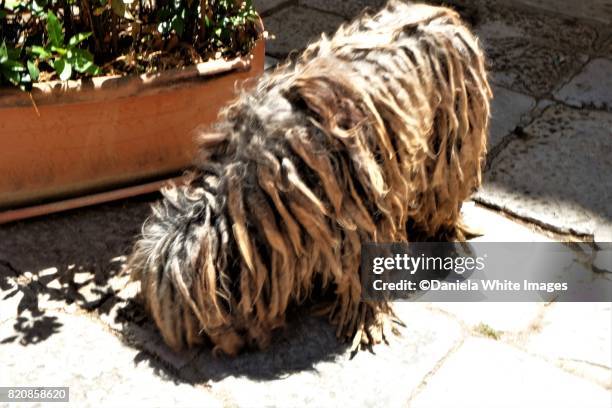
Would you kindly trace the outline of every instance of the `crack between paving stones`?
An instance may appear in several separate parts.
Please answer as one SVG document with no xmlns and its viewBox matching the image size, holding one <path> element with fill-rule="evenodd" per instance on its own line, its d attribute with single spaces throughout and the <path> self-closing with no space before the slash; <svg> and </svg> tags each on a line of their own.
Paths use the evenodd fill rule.
<svg viewBox="0 0 612 408">
<path fill-rule="evenodd" d="M 571 240 L 576 240 L 580 241 L 593 242 L 594 238 L 593 233 L 585 233 L 573 230 L 568 230 L 557 227 L 553 225 L 537 219 L 533 217 L 518 214 L 510 209 L 501 205 L 493 203 L 481 197 L 476 196 L 472 196 L 472 200 L 486 208 L 497 211 L 509 216 L 508 218 L 521 221 L 528 224 L 532 224 L 540 228 L 544 231 L 554 234 L 561 235 Z"/>
<path fill-rule="evenodd" d="M 439 370 L 450 357 L 465 343 L 465 337 L 462 333 L 462 338 L 458 340 L 444 356 L 439 359 L 431 370 L 427 373 L 424 376 L 420 382 L 411 394 L 407 402 L 407 406 L 410 407 L 413 401 L 427 386 L 429 381 Z"/>
<path fill-rule="evenodd" d="M 593 59 L 590 54 L 582 54 L 587 56 L 586 62 L 579 67 L 574 74 L 568 76 L 565 81 L 561 80 L 559 85 L 553 89 L 550 93 L 550 99 L 557 102 L 557 99 L 555 97 L 555 92 L 559 92 L 562 88 L 569 84 L 569 83 L 583 72 L 585 68 Z M 558 101 L 563 104 L 566 104 L 562 101 Z"/>
<path fill-rule="evenodd" d="M 576 371 L 562 363 L 566 361 L 573 361 L 583 363 L 603 369 L 610 370 L 610 367 L 577 359 L 567 359 L 560 357 L 547 357 L 534 352 L 532 352 L 517 344 L 505 343 L 509 346 L 514 348 L 528 355 L 533 358 L 556 368 L 574 377 L 578 378 L 606 389 L 610 389 L 608 384 L 602 382 Z"/>
<path fill-rule="evenodd" d="M 593 362 L 586 360 L 581 359 L 565 358 L 559 357 L 558 359 L 561 361 L 575 362 L 580 363 L 586 364 L 591 366 L 600 368 L 608 370 L 611 370 L 612 368 L 611 366 L 606 366 L 608 365 Z"/>
<path fill-rule="evenodd" d="M 608 370 L 611 370 L 609 366 L 590 362 L 585 360 L 556 357 L 553 358 L 541 355 L 535 352 L 529 350 L 524 346 L 530 336 L 540 333 L 542 329 L 542 323 L 547 310 L 556 302 L 547 302 L 540 310 L 537 315 L 530 323 L 527 329 L 514 334 L 513 336 L 499 339 L 501 343 L 518 350 L 536 359 L 553 366 L 571 375 L 601 386 L 605 385 L 589 377 L 581 374 L 562 364 L 565 361 L 571 361 L 585 364 Z"/>
<path fill-rule="evenodd" d="M 485 167 L 485 171 L 489 171 L 493 163 L 493 162 L 497 157 L 508 145 L 513 140 L 519 140 L 523 137 L 517 134 L 517 129 L 524 133 L 524 129 L 531 125 L 538 119 L 542 117 L 546 110 L 548 110 L 552 105 L 538 111 L 538 106 L 540 102 L 547 98 L 543 97 L 539 98 L 539 97 L 526 93 L 515 90 L 509 87 L 505 87 L 501 85 L 497 85 L 497 86 L 509 91 L 532 97 L 534 100 L 534 107 L 527 113 L 523 114 L 519 120 L 519 123 L 512 130 L 502 137 L 501 141 L 499 142 L 488 152 Z M 555 98 L 551 98 L 552 102 L 556 102 Z M 529 120 L 522 121 L 527 118 Z"/>
</svg>

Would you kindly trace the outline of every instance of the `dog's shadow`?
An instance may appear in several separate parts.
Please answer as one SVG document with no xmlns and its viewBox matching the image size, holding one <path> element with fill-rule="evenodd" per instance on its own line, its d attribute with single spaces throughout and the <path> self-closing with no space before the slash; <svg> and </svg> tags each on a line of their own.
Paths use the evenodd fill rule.
<svg viewBox="0 0 612 408">
<path fill-rule="evenodd" d="M 338 359 L 349 358 L 349 346 L 338 341 L 334 327 L 322 318 L 312 315 L 304 309 L 297 309 L 288 314 L 286 326 L 276 331 L 269 346 L 264 350 L 245 350 L 237 356 L 215 355 L 210 347 L 204 346 L 194 349 L 176 352 L 171 350 L 164 342 L 161 336 L 149 318 L 145 316 L 138 301 L 131 299 L 118 307 L 115 320 L 121 324 L 121 333 L 125 342 L 141 351 L 134 358 L 135 364 L 148 364 L 159 374 L 179 381 L 191 383 L 201 383 L 209 381 L 219 381 L 229 376 L 240 377 L 247 377 L 254 380 L 269 380 L 280 379 L 295 373 L 307 370 L 316 370 L 316 365 L 321 362 L 332 362 Z"/>
</svg>

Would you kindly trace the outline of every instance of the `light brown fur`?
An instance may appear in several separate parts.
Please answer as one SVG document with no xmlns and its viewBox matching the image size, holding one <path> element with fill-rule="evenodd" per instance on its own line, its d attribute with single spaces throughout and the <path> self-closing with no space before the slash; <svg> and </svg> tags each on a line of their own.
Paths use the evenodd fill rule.
<svg viewBox="0 0 612 408">
<path fill-rule="evenodd" d="M 200 152 L 194 169 L 185 176 L 185 184 L 164 189 L 165 199 L 156 206 L 128 263 L 134 278 L 141 282 L 143 300 L 167 343 L 176 349 L 200 344 L 210 338 L 216 349 L 232 355 L 247 345 L 267 346 L 272 330 L 283 325 L 288 306 L 301 304 L 317 291 L 327 291 L 335 300 L 325 311 L 340 337 L 370 344 L 380 340 L 382 316 L 391 312 L 389 304 L 362 301 L 359 271 L 361 247 L 364 242 L 400 242 L 427 239 L 463 239 L 460 212 L 462 202 L 479 186 L 485 150 L 491 92 L 486 77 L 483 53 L 474 37 L 450 9 L 392 1 L 378 15 L 365 16 L 342 28 L 331 38 L 322 37 L 294 61 L 264 76 L 253 91 L 244 92 L 222 114 L 214 130 L 200 137 Z"/>
</svg>

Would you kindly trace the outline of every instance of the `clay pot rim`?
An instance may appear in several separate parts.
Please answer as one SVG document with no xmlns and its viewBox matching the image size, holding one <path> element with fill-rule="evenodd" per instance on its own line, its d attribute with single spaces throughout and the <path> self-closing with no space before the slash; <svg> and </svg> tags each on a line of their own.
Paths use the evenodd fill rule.
<svg viewBox="0 0 612 408">
<path fill-rule="evenodd" d="M 249 54 L 231 59 L 222 59 L 210 60 L 200 63 L 179 68 L 174 68 L 156 72 L 137 75 L 110 75 L 64 81 L 58 80 L 35 83 L 30 94 L 15 88 L 0 89 L 0 109 L 37 105 L 73 103 L 130 96 L 144 93 L 148 93 L 184 82 L 205 80 L 220 75 L 236 72 L 245 72 L 250 71 L 255 50 L 267 38 L 267 34 L 264 30 L 262 19 L 258 17 L 257 29 L 259 34 Z"/>
</svg>

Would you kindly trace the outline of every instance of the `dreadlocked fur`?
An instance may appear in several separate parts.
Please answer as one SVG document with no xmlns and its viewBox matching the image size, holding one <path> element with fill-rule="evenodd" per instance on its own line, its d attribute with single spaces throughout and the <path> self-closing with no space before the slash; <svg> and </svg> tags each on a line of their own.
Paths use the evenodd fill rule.
<svg viewBox="0 0 612 408">
<path fill-rule="evenodd" d="M 198 345 L 209 338 L 216 350 L 232 355 L 245 346 L 266 347 L 272 330 L 283 325 L 288 306 L 301 304 L 316 291 L 326 290 L 335 299 L 325 310 L 339 337 L 371 344 L 381 340 L 383 316 L 392 313 L 389 304 L 362 301 L 359 268 L 361 247 L 364 242 L 401 242 L 428 239 L 465 239 L 460 217 L 461 203 L 480 185 L 491 93 L 486 76 L 483 54 L 476 39 L 451 9 L 393 1 L 373 17 L 367 14 L 308 47 L 298 59 L 264 76 L 252 91 L 244 92 L 223 111 L 214 130 L 199 136 L 199 152 L 194 169 L 186 173 L 184 183 L 163 189 L 164 200 L 154 206 L 128 264 L 134 279 L 140 281 L 143 301 L 169 346 L 176 349 Z"/>
</svg>

